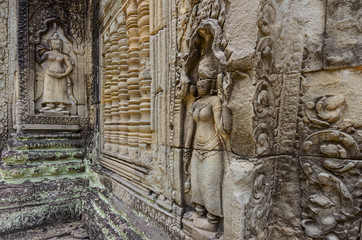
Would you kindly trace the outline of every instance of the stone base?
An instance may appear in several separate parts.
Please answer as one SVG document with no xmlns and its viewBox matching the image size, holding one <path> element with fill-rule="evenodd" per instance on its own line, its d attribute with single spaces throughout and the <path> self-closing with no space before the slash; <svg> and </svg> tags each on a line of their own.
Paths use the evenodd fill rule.
<svg viewBox="0 0 362 240">
<path fill-rule="evenodd" d="M 217 237 L 217 233 L 216 231 L 210 232 L 212 231 L 208 231 L 195 227 L 193 220 L 188 219 L 184 219 L 182 220 L 183 226 L 183 230 L 184 234 L 185 234 L 193 239 L 202 240 L 214 240 L 219 239 L 217 240 L 222 240 L 223 238 L 222 236 L 218 238 Z M 205 220 L 207 221 L 206 217 Z"/>
<path fill-rule="evenodd" d="M 69 116 L 70 114 L 70 112 L 68 111 L 62 111 L 48 110 L 44 110 L 46 111 L 39 110 L 40 114 L 40 115 L 47 116 Z"/>
</svg>

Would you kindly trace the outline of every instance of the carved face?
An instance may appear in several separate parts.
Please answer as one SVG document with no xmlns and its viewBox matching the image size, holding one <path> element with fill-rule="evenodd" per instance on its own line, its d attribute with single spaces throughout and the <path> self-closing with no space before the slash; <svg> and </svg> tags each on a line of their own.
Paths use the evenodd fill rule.
<svg viewBox="0 0 362 240">
<path fill-rule="evenodd" d="M 200 79 L 197 83 L 197 89 L 200 95 L 206 95 L 210 94 L 210 93 L 212 86 L 212 79 Z"/>
<path fill-rule="evenodd" d="M 56 50 L 60 51 L 62 47 L 62 42 L 59 38 L 59 40 L 57 39 L 55 40 L 51 40 L 50 42 L 50 46 L 52 50 Z"/>
</svg>

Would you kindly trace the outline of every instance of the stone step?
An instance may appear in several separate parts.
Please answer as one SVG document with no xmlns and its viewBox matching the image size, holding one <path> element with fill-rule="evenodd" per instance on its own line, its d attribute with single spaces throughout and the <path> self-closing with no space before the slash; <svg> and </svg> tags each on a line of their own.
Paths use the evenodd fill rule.
<svg viewBox="0 0 362 240">
<path fill-rule="evenodd" d="M 85 225 L 80 222 L 73 222 L 69 223 L 63 223 L 41 227 L 11 234 L 0 236 L 0 240 L 46 240 L 44 239 L 51 240 L 70 240 L 89 239 L 88 233 Z"/>
</svg>

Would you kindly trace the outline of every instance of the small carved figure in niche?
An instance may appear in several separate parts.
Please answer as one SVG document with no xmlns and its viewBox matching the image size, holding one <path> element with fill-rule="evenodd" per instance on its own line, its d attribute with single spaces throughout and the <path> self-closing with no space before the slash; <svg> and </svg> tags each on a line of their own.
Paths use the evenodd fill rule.
<svg viewBox="0 0 362 240">
<path fill-rule="evenodd" d="M 192 201 L 196 206 L 195 208 L 198 216 L 193 221 L 194 226 L 203 229 L 210 231 L 216 231 L 219 221 L 223 217 L 222 202 L 222 186 L 224 167 L 224 159 L 225 139 L 228 134 L 224 130 L 222 120 L 222 99 L 217 95 L 216 86 L 217 81 L 220 76 L 218 64 L 217 60 L 213 53 L 212 48 L 213 36 L 202 29 L 199 29 L 198 34 L 202 37 L 203 41 L 197 72 L 198 80 L 196 84 L 198 96 L 192 106 L 190 112 L 192 119 L 189 124 L 185 144 L 186 150 L 184 157 L 186 173 L 188 164 L 190 164 L 191 188 Z"/>
<path fill-rule="evenodd" d="M 42 45 L 38 45 L 36 49 L 36 59 L 39 64 L 46 62 L 45 66 L 46 66 L 44 77 L 44 83 L 42 103 L 42 108 L 38 111 L 41 113 L 49 112 L 53 113 L 58 112 L 69 114 L 66 110 L 66 105 L 75 104 L 76 101 L 72 93 L 72 83 L 69 75 L 73 70 L 73 61 L 69 55 L 62 53 L 63 42 L 56 31 L 48 40 L 48 44 L 50 49 L 48 52 Z"/>
</svg>

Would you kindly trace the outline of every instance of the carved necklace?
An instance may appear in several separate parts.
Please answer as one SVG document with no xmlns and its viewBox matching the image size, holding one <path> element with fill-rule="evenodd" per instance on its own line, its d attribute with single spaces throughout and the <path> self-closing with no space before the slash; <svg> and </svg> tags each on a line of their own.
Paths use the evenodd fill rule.
<svg viewBox="0 0 362 240">
<path fill-rule="evenodd" d="M 196 107 L 199 108 L 203 108 L 209 105 L 210 105 L 211 101 L 210 103 L 210 98 L 211 96 L 209 95 L 207 96 L 205 96 L 201 98 L 196 101 Z"/>
</svg>

